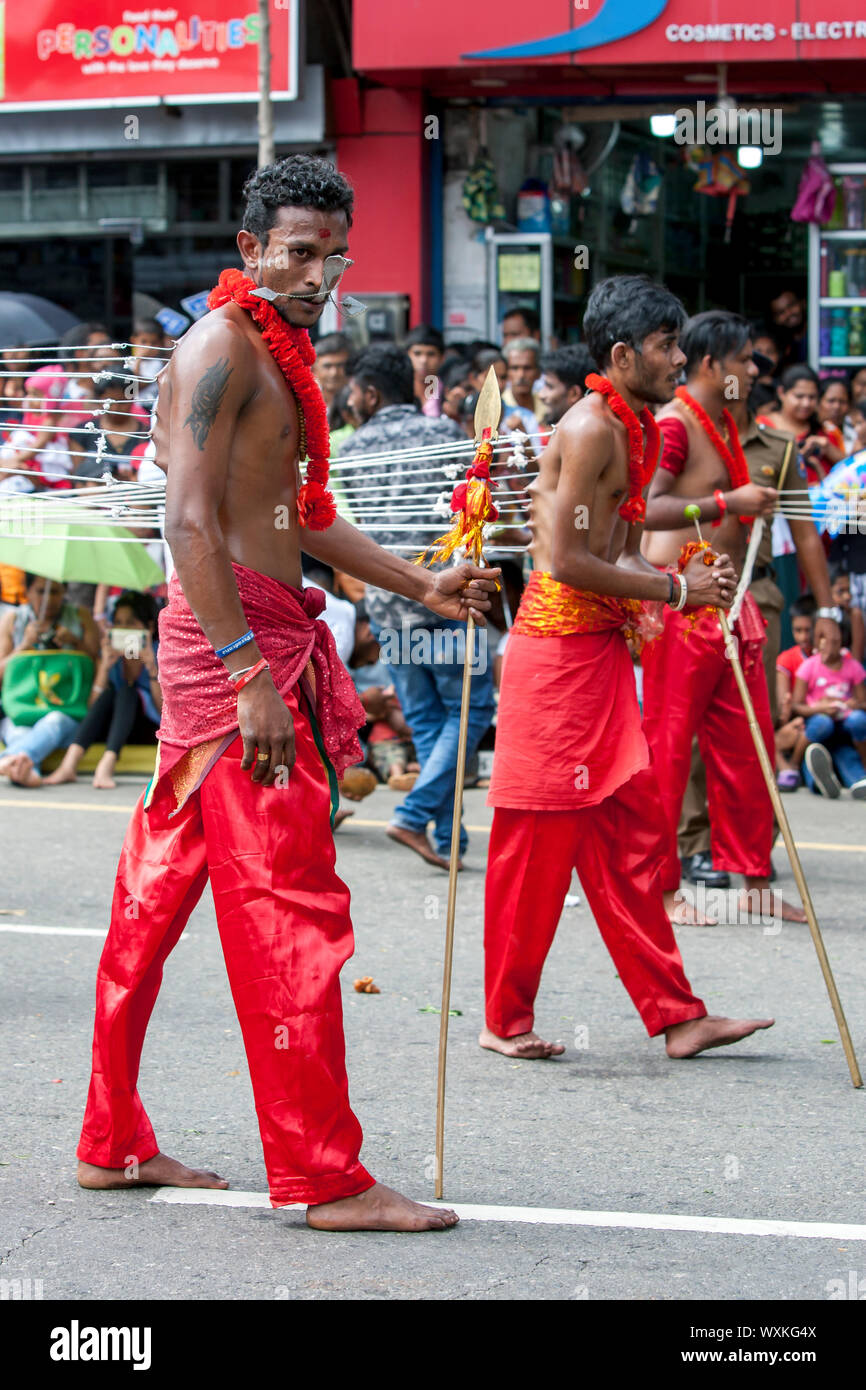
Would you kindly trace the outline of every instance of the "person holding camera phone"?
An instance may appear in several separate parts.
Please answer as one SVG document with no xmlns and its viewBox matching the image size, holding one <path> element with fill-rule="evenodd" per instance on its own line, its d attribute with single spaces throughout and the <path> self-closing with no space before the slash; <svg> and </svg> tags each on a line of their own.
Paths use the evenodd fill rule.
<svg viewBox="0 0 866 1390">
<path fill-rule="evenodd" d="M 789 366 L 783 373 L 778 386 L 778 405 L 774 412 L 764 411 L 758 414 L 758 421 L 795 436 L 805 475 L 810 486 L 823 480 L 835 464 L 845 457 L 845 451 L 837 447 L 821 423 L 818 413 L 820 384 L 817 374 L 806 363 Z"/>
<path fill-rule="evenodd" d="M 113 789 L 116 785 L 113 775 L 118 756 L 125 744 L 132 742 L 154 743 L 161 716 L 162 697 L 158 676 L 156 656 L 158 643 L 154 641 L 157 613 L 156 604 L 151 595 L 127 591 L 120 595 L 115 605 L 113 625 L 102 636 L 100 655 L 90 694 L 88 713 L 78 727 L 57 769 L 44 779 L 45 784 L 52 785 L 76 780 L 78 766 L 88 748 L 97 740 L 105 738 L 106 748 L 95 769 L 92 786 L 98 789 Z"/>
</svg>

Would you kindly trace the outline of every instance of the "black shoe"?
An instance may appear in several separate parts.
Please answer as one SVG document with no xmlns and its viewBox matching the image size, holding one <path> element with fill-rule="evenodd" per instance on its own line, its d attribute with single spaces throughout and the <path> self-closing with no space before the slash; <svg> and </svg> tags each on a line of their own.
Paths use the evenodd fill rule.
<svg viewBox="0 0 866 1390">
<path fill-rule="evenodd" d="M 711 856 L 708 852 L 702 852 L 683 859 L 682 864 L 685 878 L 693 884 L 704 883 L 709 887 L 724 889 L 730 887 L 730 876 L 726 871 L 716 870 L 713 866 Z"/>
</svg>

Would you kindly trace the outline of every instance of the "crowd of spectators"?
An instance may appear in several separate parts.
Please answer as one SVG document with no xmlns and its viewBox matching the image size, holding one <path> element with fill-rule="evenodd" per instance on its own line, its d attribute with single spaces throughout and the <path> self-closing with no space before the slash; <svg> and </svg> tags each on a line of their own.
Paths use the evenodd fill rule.
<svg viewBox="0 0 866 1390">
<path fill-rule="evenodd" d="M 8 563 L 0 540 L 0 774 L 25 787 L 75 780 L 78 764 L 94 742 L 102 747 L 93 772 L 94 788 L 112 788 L 114 767 L 126 745 L 154 745 L 162 699 L 158 681 L 156 624 L 165 583 L 148 592 L 128 591 L 101 581 L 98 571 L 89 579 L 62 582 Z M 100 486 L 107 476 L 125 483 L 145 476 L 149 463 L 151 416 L 159 388 L 156 379 L 173 346 L 157 319 L 135 320 L 128 345 L 115 344 L 105 325 L 93 322 L 77 325 L 53 348 L 9 348 L 0 353 L 0 497 L 25 502 L 30 496 L 62 497 Z M 135 527 L 132 533 L 150 548 L 160 531 Z M 37 570 L 38 547 L 33 536 L 32 569 Z M 50 766 L 65 749 L 60 765 L 47 776 Z"/>
<path fill-rule="evenodd" d="M 443 450 L 467 457 L 479 394 L 492 367 L 503 397 L 500 434 L 512 448 L 498 456 L 493 473 L 500 495 L 514 495 L 490 541 L 491 559 L 504 570 L 501 594 L 472 654 L 468 781 L 478 778 L 478 749 L 492 748 L 495 695 L 507 633 L 527 575 L 525 484 L 558 421 L 581 396 L 594 363 L 582 343 L 543 348 L 538 314 L 528 306 L 505 316 L 498 340 L 449 343 L 434 324 L 418 323 L 400 343 L 379 340 L 357 351 L 346 334 L 335 332 L 318 339 L 315 372 L 325 400 L 331 432 L 332 484 L 342 513 L 382 544 L 412 558 L 447 526 L 433 502 L 449 486 L 442 469 Z M 343 792 L 353 800 L 381 782 L 408 793 L 394 817 L 408 844 L 435 862 L 444 863 L 449 849 L 463 651 L 453 642 L 450 657 L 431 638 L 444 627 L 423 607 L 305 559 L 305 579 L 326 589 L 326 615 L 367 712 L 364 777 L 347 777 Z M 61 649 L 68 638 L 93 661 L 93 678 L 77 719 L 55 710 L 28 724 L 4 717 L 0 773 L 27 786 L 71 780 L 91 744 L 105 744 L 94 771 L 94 787 L 109 787 L 124 744 L 153 741 L 161 704 L 157 663 L 157 619 L 165 588 L 147 594 L 113 593 L 104 584 L 53 585 L 0 564 L 0 676 L 10 659 L 29 650 Z M 96 482 L 108 471 L 121 481 L 153 476 L 147 436 L 160 368 L 172 346 L 156 319 L 135 322 L 128 357 L 120 358 L 104 324 L 86 323 L 67 335 L 57 362 L 23 349 L 4 351 L 0 424 L 0 494 L 79 488 Z M 810 599 L 801 583 L 792 612 L 794 643 L 779 658 L 777 752 L 779 784 L 789 791 L 804 783 L 827 796 L 863 781 L 866 740 L 863 681 L 866 539 L 855 530 L 838 536 L 829 548 L 836 599 L 845 612 L 840 650 L 811 651 Z M 793 289 L 776 296 L 751 336 L 759 372 L 748 407 L 758 420 L 796 439 L 798 465 L 810 484 L 820 482 L 837 462 L 866 445 L 866 369 L 822 378 L 807 363 L 804 305 Z M 779 517 L 774 548 L 780 556 L 795 550 Z M 91 423 L 96 409 L 106 442 L 98 455 Z M 41 763 L 64 748 L 60 765 L 43 778 Z"/>
</svg>

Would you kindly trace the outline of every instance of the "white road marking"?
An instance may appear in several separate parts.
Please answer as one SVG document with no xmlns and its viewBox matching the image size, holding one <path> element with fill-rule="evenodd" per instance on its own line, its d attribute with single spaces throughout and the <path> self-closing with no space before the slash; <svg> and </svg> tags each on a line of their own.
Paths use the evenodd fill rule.
<svg viewBox="0 0 866 1390">
<path fill-rule="evenodd" d="M 836 1223 L 749 1219 L 669 1214 L 591 1211 L 543 1208 L 449 1204 L 462 1220 L 690 1232 L 751 1236 L 765 1236 L 866 1241 L 866 1225 Z M 274 1210 L 266 1193 L 211 1189 L 163 1188 L 151 1198 L 151 1202 L 174 1204 L 201 1204 Z M 277 1210 L 305 1210 L 305 1204 L 291 1204 Z M 448 1206 L 448 1203 L 430 1202 L 430 1206 Z"/>
<path fill-rule="evenodd" d="M 0 932 L 6 932 L 28 934 L 34 934 L 100 937 L 104 939 L 107 933 L 105 929 L 54 926 L 27 924 L 14 924 L 0 923 Z"/>
<path fill-rule="evenodd" d="M 0 923 L 0 932 L 49 935 L 98 937 L 104 939 L 107 935 L 107 929 L 102 929 L 78 927 L 52 926 L 48 925 Z M 180 937 L 180 941 L 192 939 L 189 933 L 185 932 Z"/>
</svg>

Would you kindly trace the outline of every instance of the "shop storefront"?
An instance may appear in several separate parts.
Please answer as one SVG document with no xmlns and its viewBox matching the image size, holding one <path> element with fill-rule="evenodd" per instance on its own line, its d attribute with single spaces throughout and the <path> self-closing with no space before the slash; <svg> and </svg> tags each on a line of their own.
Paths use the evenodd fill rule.
<svg viewBox="0 0 866 1390">
<path fill-rule="evenodd" d="M 636 270 L 664 279 L 693 311 L 719 303 L 760 318 L 774 296 L 787 287 L 805 295 L 811 266 L 809 228 L 790 216 L 811 144 L 818 139 L 829 163 L 866 161 L 866 24 L 855 0 L 840 0 L 830 15 L 817 0 L 770 0 L 758 15 L 733 0 L 722 7 L 708 0 L 589 0 L 574 6 L 566 33 L 560 0 L 540 0 L 530 7 L 507 0 L 466 5 L 459 0 L 403 9 L 399 25 L 382 26 L 377 0 L 354 0 L 354 63 L 369 85 L 346 85 L 337 109 L 337 157 L 356 182 L 360 215 L 353 242 L 359 285 L 410 295 L 413 319 L 431 316 L 454 338 L 488 336 L 503 308 L 521 301 L 540 308 L 542 321 L 561 342 L 577 336 L 587 291 L 605 274 Z M 858 237 L 866 248 L 862 198 L 846 192 L 849 205 L 861 208 L 859 226 L 839 227 L 846 293 L 839 296 L 840 274 L 822 292 L 812 265 L 811 299 L 854 299 L 848 280 L 859 269 Z M 856 349 L 858 305 L 831 305 L 839 348 L 841 315 L 854 309 Z M 490 240 L 503 234 L 503 255 L 491 254 Z"/>
</svg>

